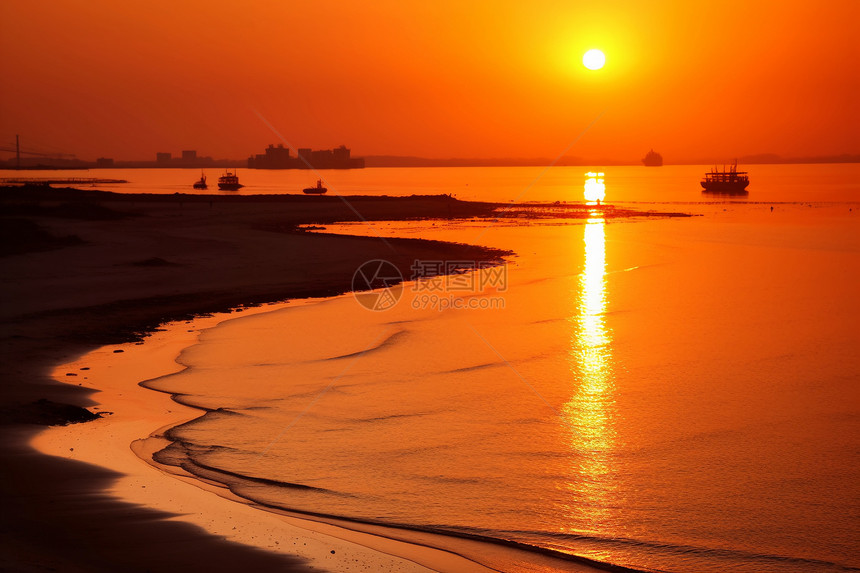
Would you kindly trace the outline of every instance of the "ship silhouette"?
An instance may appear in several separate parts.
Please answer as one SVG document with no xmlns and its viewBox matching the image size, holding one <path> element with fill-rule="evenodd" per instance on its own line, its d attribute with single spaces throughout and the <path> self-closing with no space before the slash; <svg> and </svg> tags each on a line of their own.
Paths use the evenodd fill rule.
<svg viewBox="0 0 860 573">
<path fill-rule="evenodd" d="M 663 160 L 662 156 L 658 153 L 651 149 L 645 156 L 641 161 L 646 166 L 663 166 Z"/>
<path fill-rule="evenodd" d="M 746 188 L 749 184 L 749 177 L 747 172 L 737 171 L 737 159 L 727 169 L 724 165 L 721 172 L 716 166 L 710 172 L 706 173 L 704 178 L 700 183 L 704 192 L 709 193 L 736 194 L 747 194 Z"/>
</svg>

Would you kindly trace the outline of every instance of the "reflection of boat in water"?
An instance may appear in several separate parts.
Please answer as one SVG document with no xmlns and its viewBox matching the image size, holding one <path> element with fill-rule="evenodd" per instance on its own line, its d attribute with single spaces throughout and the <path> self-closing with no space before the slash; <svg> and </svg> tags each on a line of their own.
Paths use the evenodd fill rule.
<svg viewBox="0 0 860 573">
<path fill-rule="evenodd" d="M 232 172 L 227 170 L 223 176 L 219 177 L 218 184 L 219 189 L 226 190 L 237 190 L 244 186 L 239 183 L 237 172 Z"/>
<path fill-rule="evenodd" d="M 661 155 L 652 149 L 646 155 L 641 161 L 646 166 L 663 166 L 663 159 Z"/>
<path fill-rule="evenodd" d="M 323 187 L 321 179 L 317 181 L 316 186 L 303 189 L 303 193 L 308 194 L 317 194 L 321 195 L 327 192 L 327 188 Z"/>
<path fill-rule="evenodd" d="M 724 165 L 722 172 L 715 167 L 709 172 L 705 174 L 705 178 L 701 182 L 704 192 L 719 193 L 746 193 L 746 188 L 749 183 L 748 172 L 737 172 L 737 162 L 728 167 L 728 171 Z"/>
<path fill-rule="evenodd" d="M 193 184 L 193 188 L 196 189 L 207 189 L 208 187 L 206 180 L 206 177 L 204 173 L 201 173 L 201 177 L 198 181 Z"/>
</svg>

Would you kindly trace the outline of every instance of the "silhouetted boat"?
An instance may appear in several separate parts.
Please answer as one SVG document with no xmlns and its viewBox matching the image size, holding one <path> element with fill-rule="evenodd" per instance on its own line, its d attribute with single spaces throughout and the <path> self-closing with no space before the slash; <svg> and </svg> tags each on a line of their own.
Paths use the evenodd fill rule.
<svg viewBox="0 0 860 573">
<path fill-rule="evenodd" d="M 327 192 L 327 188 L 322 186 L 322 181 L 318 180 L 316 185 L 317 186 L 303 189 L 303 193 L 308 194 L 323 194 Z"/>
<path fill-rule="evenodd" d="M 201 177 L 198 181 L 193 184 L 193 188 L 196 189 L 207 189 L 208 187 L 206 180 L 206 177 L 204 173 L 201 173 Z"/>
<path fill-rule="evenodd" d="M 219 177 L 218 184 L 219 189 L 224 190 L 237 190 L 243 187 L 239 182 L 237 174 L 234 172 L 230 172 L 228 169 L 223 176 Z"/>
<path fill-rule="evenodd" d="M 701 182 L 704 192 L 721 193 L 744 193 L 749 183 L 748 172 L 737 172 L 737 160 L 727 169 L 724 165 L 722 172 L 715 167 L 709 172 L 705 174 L 705 178 Z"/>
<path fill-rule="evenodd" d="M 652 149 L 646 155 L 641 161 L 646 166 L 663 166 L 663 159 L 661 155 Z"/>
</svg>

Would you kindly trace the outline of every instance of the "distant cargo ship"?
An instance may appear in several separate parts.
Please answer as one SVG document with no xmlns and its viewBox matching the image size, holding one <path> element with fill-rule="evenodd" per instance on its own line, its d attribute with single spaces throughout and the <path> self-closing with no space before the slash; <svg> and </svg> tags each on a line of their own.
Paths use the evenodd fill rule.
<svg viewBox="0 0 860 573">
<path fill-rule="evenodd" d="M 237 190 L 243 187 L 243 185 L 239 183 L 239 181 L 237 173 L 227 170 L 223 176 L 219 177 L 218 184 L 219 189 L 224 190 Z"/>
<path fill-rule="evenodd" d="M 728 169 L 724 166 L 721 172 L 715 167 L 709 172 L 705 174 L 705 178 L 701 182 L 704 192 L 723 193 L 745 193 L 749 182 L 749 177 L 747 172 L 741 172 L 737 171 L 737 160 Z"/>
<path fill-rule="evenodd" d="M 646 155 L 641 161 L 646 166 L 663 166 L 663 159 L 661 155 L 652 149 Z"/>
</svg>

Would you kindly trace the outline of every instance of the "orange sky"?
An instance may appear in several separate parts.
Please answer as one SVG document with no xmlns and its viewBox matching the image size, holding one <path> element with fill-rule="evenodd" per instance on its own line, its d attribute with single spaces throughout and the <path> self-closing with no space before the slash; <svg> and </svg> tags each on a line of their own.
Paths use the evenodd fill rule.
<svg viewBox="0 0 860 573">
<path fill-rule="evenodd" d="M 153 159 L 156 151 L 191 149 L 216 158 L 243 158 L 278 140 L 257 112 L 297 147 L 331 148 L 344 142 L 357 155 L 387 154 L 435 157 L 557 157 L 600 115 L 599 121 L 568 151 L 572 156 L 636 161 L 652 146 L 670 162 L 709 157 L 718 162 L 747 154 L 771 152 L 789 156 L 860 153 L 860 64 L 860 1 L 617 2 L 605 1 L 453 2 L 227 1 L 1 0 L 0 13 L 0 147 L 8 146 L 20 132 L 23 144 L 75 153 L 81 158 Z M 581 66 L 581 54 L 594 46 L 607 52 L 607 67 L 594 73 Z"/>
</svg>

